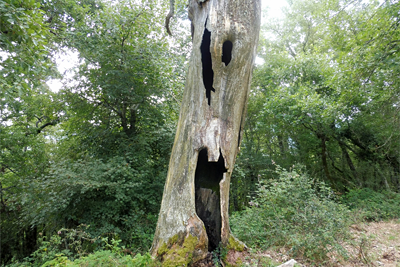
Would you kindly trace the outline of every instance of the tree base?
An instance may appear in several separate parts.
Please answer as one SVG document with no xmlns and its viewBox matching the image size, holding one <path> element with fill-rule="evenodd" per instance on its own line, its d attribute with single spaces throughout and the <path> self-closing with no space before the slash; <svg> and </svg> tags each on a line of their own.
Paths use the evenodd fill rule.
<svg viewBox="0 0 400 267">
<path fill-rule="evenodd" d="M 163 267 L 184 266 L 189 266 L 193 263 L 202 260 L 207 256 L 208 250 L 208 238 L 202 222 L 197 216 L 189 219 L 186 229 L 186 233 L 180 232 L 169 239 L 167 243 L 163 242 L 159 247 L 152 250 L 156 252 L 154 256 L 161 261 Z"/>
</svg>

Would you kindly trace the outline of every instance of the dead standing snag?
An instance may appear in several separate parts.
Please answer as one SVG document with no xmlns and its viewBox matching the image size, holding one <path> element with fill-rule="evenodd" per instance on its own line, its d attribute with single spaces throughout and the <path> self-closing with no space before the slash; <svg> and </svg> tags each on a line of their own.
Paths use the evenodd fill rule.
<svg viewBox="0 0 400 267">
<path fill-rule="evenodd" d="M 152 248 L 152 255 L 162 260 L 165 266 L 188 265 L 202 259 L 220 243 L 224 246 L 233 249 L 239 249 L 244 246 L 234 239 L 229 228 L 228 208 L 230 179 L 239 148 L 241 132 L 243 125 L 251 79 L 251 74 L 256 53 L 260 24 L 260 0 L 189 0 L 189 17 L 192 21 L 193 39 L 193 47 L 175 140 L 172 152 L 156 231 Z"/>
</svg>

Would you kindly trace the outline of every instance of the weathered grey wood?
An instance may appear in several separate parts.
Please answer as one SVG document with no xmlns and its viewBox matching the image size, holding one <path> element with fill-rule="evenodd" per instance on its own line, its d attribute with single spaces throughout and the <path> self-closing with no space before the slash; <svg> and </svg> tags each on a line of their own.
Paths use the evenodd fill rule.
<svg viewBox="0 0 400 267">
<path fill-rule="evenodd" d="M 152 248 L 152 255 L 161 259 L 167 265 L 176 261 L 175 266 L 189 264 L 205 257 L 208 251 L 208 235 L 219 235 L 210 237 L 233 249 L 238 243 L 232 236 L 229 226 L 228 210 L 230 180 L 240 143 L 240 134 L 244 121 L 251 79 L 251 74 L 255 58 L 260 25 L 260 0 L 189 0 L 189 17 L 192 21 L 193 39 L 193 47 L 175 140 L 172 152 L 156 231 Z M 210 225 L 221 225 L 221 229 L 206 229 L 201 216 L 206 222 L 209 216 L 196 214 L 196 209 L 209 211 L 212 218 L 220 217 L 220 221 L 211 219 Z M 214 205 L 215 201 L 219 202 L 219 207 Z"/>
</svg>

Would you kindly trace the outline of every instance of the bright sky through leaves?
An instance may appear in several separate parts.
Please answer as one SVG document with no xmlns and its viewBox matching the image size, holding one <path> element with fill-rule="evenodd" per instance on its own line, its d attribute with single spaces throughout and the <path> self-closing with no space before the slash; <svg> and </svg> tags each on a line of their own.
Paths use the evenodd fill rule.
<svg viewBox="0 0 400 267">
<path fill-rule="evenodd" d="M 73 71 L 71 71 L 73 68 L 78 66 L 78 52 L 67 51 L 67 52 L 60 54 L 56 55 L 56 61 L 58 69 L 65 79 L 53 79 L 47 82 L 48 85 L 53 92 L 58 92 L 62 88 L 63 84 L 63 80 L 71 79 L 73 75 Z M 288 2 L 284 1 L 262 0 L 262 25 L 270 18 L 278 18 L 282 16 L 282 10 L 281 12 L 282 7 L 286 6 Z M 255 61 L 258 63 L 262 63 L 259 58 Z"/>
</svg>

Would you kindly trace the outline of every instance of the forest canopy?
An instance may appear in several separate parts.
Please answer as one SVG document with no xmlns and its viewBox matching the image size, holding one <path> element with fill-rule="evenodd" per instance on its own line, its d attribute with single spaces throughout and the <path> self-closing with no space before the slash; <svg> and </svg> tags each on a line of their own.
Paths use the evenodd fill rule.
<svg viewBox="0 0 400 267">
<path fill-rule="evenodd" d="M 44 256 L 36 251 L 47 242 L 71 260 L 108 246 L 127 249 L 132 254 L 147 252 L 152 242 L 177 123 L 191 46 L 191 37 L 185 1 L 176 1 L 175 14 L 170 25 L 173 36 L 169 37 L 164 27 L 164 21 L 169 9 L 167 1 L 105 0 L 0 0 L 0 239 L 1 245 L 0 266 L 25 260 L 40 266 L 57 254 Z M 261 29 L 257 63 L 254 67 L 253 79 L 241 148 L 232 177 L 230 198 L 230 212 L 247 216 L 255 198 L 266 195 L 260 188 L 263 182 L 282 181 L 277 170 L 286 177 L 291 170 L 301 169 L 309 179 L 305 183 L 320 185 L 354 209 L 365 195 L 386 194 L 399 202 L 400 184 L 400 2 L 393 0 L 380 1 L 348 0 L 288 0 L 282 18 L 267 19 Z M 57 70 L 56 56 L 73 50 L 78 57 L 78 64 L 69 78 Z M 392 209 L 381 213 L 370 214 L 365 218 L 380 219 L 399 217 L 400 213 Z M 52 91 L 47 82 L 57 78 L 65 81 L 60 91 Z M 59 237 L 59 241 L 49 241 L 52 236 Z"/>
</svg>

